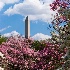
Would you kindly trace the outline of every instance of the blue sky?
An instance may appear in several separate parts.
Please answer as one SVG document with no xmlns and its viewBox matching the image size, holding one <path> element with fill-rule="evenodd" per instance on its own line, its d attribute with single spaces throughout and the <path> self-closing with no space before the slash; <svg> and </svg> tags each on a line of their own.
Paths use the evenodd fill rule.
<svg viewBox="0 0 70 70">
<path fill-rule="evenodd" d="M 50 4 L 54 1 L 52 0 L 47 1 L 49 0 L 11 0 L 13 1 L 9 0 L 0 0 L 0 6 L 1 4 L 0 9 L 0 32 L 3 36 L 5 33 L 5 36 L 8 32 L 10 35 L 11 32 L 18 33 L 22 35 L 26 34 L 25 33 L 25 21 L 24 21 L 27 15 L 28 17 L 29 15 L 30 23 L 30 31 L 31 37 L 42 37 L 43 35 L 43 39 L 45 37 L 49 38 L 47 37 L 50 37 L 51 33 L 50 35 L 50 31 L 53 29 L 50 30 L 46 27 L 50 27 L 48 26 L 51 25 L 51 20 L 52 22 L 51 18 L 54 18 L 50 15 L 53 14 L 54 14 L 56 13 L 51 10 L 50 9 L 49 3 Z"/>
</svg>

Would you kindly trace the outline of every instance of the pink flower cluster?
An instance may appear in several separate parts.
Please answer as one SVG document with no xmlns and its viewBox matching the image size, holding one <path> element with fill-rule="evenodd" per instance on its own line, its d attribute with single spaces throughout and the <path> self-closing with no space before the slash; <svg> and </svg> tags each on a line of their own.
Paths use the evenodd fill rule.
<svg viewBox="0 0 70 70">
<path fill-rule="evenodd" d="M 41 50 L 34 50 L 36 49 L 32 47 L 32 44 L 34 41 L 30 39 L 26 39 L 21 37 L 18 37 L 17 39 L 14 37 L 10 37 L 6 42 L 1 44 L 0 47 L 0 52 L 2 52 L 8 61 L 8 64 L 12 66 L 13 66 L 14 70 L 18 68 L 18 70 L 38 70 L 36 69 L 40 70 L 38 69 L 43 70 L 53 70 L 59 67 L 57 66 L 60 65 L 60 66 L 65 62 L 61 60 L 64 59 L 61 57 L 65 55 L 66 51 L 66 49 L 62 50 L 60 49 L 59 45 L 55 44 L 49 43 L 46 42 L 46 46 Z"/>
<path fill-rule="evenodd" d="M 65 8 L 69 6 L 69 0 L 56 0 L 51 4 L 50 5 L 52 10 L 57 10 L 59 6 L 60 7 L 61 7 L 65 9 Z"/>
</svg>

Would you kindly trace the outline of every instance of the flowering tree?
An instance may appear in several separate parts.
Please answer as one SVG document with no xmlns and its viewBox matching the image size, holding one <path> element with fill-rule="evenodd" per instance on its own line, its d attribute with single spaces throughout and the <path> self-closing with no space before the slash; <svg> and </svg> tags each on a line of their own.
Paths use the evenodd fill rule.
<svg viewBox="0 0 70 70">
<path fill-rule="evenodd" d="M 20 37 L 14 38 L 16 37 L 10 37 L 8 40 L 0 45 L 0 53 L 1 51 L 4 55 L 6 62 L 4 63 L 8 63 L 4 65 L 7 65 L 3 67 L 5 67 L 5 70 L 38 70 L 36 69 L 40 70 L 38 69 L 45 70 L 52 70 L 56 69 L 60 67 L 64 64 L 65 60 L 64 62 L 63 57 L 66 53 L 66 49 L 64 47 L 64 50 L 61 50 L 59 45 L 52 43 L 54 44 L 47 42 L 41 42 L 41 43 L 37 41 L 35 41 L 39 43 L 35 43 L 33 40 L 29 39 L 27 39 Z M 38 44 L 38 46 L 41 46 L 37 49 L 36 47 L 34 47 Z M 44 47 L 42 48 L 40 50 L 40 47 Z"/>
<path fill-rule="evenodd" d="M 50 5 L 52 10 L 54 10 L 54 11 L 57 10 L 58 13 L 56 13 L 56 15 L 53 21 L 52 22 L 54 28 L 55 29 L 56 33 L 55 32 L 52 32 L 52 39 L 53 39 L 53 41 L 55 41 L 56 43 L 60 43 L 62 49 L 65 47 L 68 49 L 68 51 L 66 57 L 65 57 L 65 60 L 66 60 L 65 65 L 63 66 L 64 69 L 67 69 L 70 68 L 70 0 L 56 0 Z M 62 23 L 62 26 L 61 26 Z M 63 26 L 64 25 L 64 26 Z M 57 34 L 56 34 L 57 33 Z"/>
</svg>

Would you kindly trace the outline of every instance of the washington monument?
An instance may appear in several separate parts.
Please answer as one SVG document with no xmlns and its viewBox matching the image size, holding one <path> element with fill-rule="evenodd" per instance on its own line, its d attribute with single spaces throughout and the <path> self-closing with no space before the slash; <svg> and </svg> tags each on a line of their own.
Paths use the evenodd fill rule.
<svg viewBox="0 0 70 70">
<path fill-rule="evenodd" d="M 25 20 L 25 38 L 27 38 L 27 40 L 30 36 L 30 22 L 28 16 L 27 16 Z"/>
</svg>

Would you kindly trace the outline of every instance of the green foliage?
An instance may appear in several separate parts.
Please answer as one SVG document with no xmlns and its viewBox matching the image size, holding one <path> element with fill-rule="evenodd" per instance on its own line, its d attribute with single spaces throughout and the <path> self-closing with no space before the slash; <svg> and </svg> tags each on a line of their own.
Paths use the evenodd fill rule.
<svg viewBox="0 0 70 70">
<path fill-rule="evenodd" d="M 2 42 L 6 42 L 7 38 L 6 37 L 2 37 L 0 34 L 0 44 L 2 44 Z"/>
<path fill-rule="evenodd" d="M 43 49 L 46 45 L 46 43 L 45 42 L 35 41 L 32 43 L 32 47 L 36 49 L 34 50 L 43 50 Z"/>
</svg>

